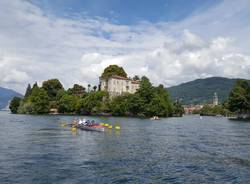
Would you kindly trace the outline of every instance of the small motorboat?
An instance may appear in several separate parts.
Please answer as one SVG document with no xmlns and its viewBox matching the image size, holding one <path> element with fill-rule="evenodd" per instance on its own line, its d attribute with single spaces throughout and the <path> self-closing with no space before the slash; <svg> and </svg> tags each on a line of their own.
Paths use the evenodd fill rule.
<svg viewBox="0 0 250 184">
<path fill-rule="evenodd" d="M 153 116 L 153 117 L 149 119 L 153 120 L 159 120 L 161 119 L 157 116 Z"/>
</svg>

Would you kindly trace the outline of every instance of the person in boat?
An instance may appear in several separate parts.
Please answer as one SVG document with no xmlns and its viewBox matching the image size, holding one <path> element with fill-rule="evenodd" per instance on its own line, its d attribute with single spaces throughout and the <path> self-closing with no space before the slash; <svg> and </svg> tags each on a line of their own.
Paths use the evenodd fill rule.
<svg viewBox="0 0 250 184">
<path fill-rule="evenodd" d="M 94 126 L 95 125 L 95 121 L 93 120 L 91 120 L 91 124 L 90 122 L 91 126 Z"/>
<path fill-rule="evenodd" d="M 73 126 L 75 126 L 79 123 L 76 118 L 75 118 L 72 123 Z"/>
<path fill-rule="evenodd" d="M 90 126 L 90 120 L 87 120 L 85 124 L 87 125 L 85 126 Z"/>
<path fill-rule="evenodd" d="M 79 119 L 78 124 L 78 125 L 82 125 L 83 123 L 81 119 Z"/>
<path fill-rule="evenodd" d="M 82 120 L 82 124 L 85 125 L 86 125 L 86 119 L 83 118 Z"/>
</svg>

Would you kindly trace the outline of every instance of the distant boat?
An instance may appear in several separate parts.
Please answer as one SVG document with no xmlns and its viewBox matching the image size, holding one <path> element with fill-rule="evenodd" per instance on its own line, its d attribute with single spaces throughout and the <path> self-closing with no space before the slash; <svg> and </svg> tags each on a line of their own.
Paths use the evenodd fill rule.
<svg viewBox="0 0 250 184">
<path fill-rule="evenodd" d="M 159 120 L 161 119 L 157 116 L 154 116 L 149 119 L 153 120 Z"/>
</svg>

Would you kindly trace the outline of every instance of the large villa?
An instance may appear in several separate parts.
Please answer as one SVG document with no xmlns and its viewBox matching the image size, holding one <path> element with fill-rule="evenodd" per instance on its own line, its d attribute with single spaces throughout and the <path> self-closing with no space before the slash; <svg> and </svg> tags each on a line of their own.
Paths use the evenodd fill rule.
<svg viewBox="0 0 250 184">
<path fill-rule="evenodd" d="M 118 96 L 124 93 L 131 93 L 131 94 L 135 93 L 138 88 L 139 90 L 139 86 L 140 82 L 138 80 L 134 80 L 130 78 L 120 77 L 122 76 L 113 75 L 115 76 L 111 76 L 105 79 L 101 78 L 101 77 L 99 78 L 100 82 L 100 90 L 102 91 L 106 91 L 109 93 L 110 97 Z"/>
</svg>

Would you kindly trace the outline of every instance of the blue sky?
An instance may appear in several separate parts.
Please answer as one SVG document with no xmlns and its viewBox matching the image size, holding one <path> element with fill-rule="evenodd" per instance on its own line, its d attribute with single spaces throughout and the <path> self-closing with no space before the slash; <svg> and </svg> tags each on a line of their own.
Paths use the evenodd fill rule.
<svg viewBox="0 0 250 184">
<path fill-rule="evenodd" d="M 154 85 L 163 84 L 168 87 L 199 78 L 218 76 L 233 78 L 245 78 L 250 79 L 250 0 L 157 0 L 153 1 L 147 0 L 141 1 L 123 0 L 52 0 L 0 0 L 0 86 L 14 89 L 23 93 L 27 84 L 37 81 L 39 83 L 50 78 L 58 78 L 67 89 L 76 83 L 86 86 L 87 84 L 98 85 L 98 79 L 104 68 L 111 64 L 116 64 L 124 67 L 129 76 L 138 75 L 147 75 Z"/>
<path fill-rule="evenodd" d="M 162 21 L 178 21 L 188 16 L 193 13 L 197 13 L 205 10 L 212 6 L 219 4 L 220 0 L 158 0 L 96 0 L 54 0 L 31 0 L 31 2 L 37 5 L 47 12 L 55 14 L 58 16 L 81 15 L 92 17 L 100 17 L 105 18 L 115 23 L 120 24 L 136 24 L 141 21 L 148 21 L 154 23 Z"/>
</svg>

